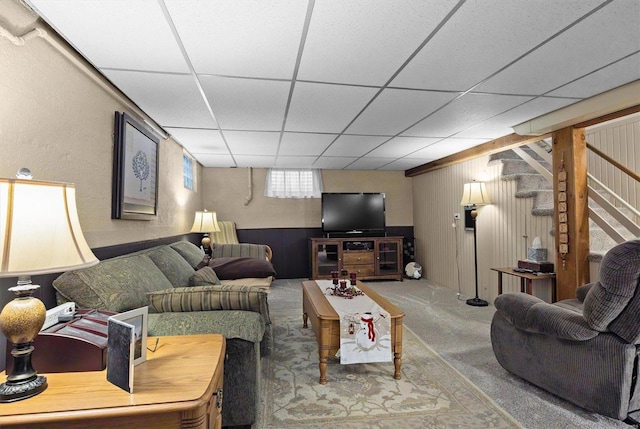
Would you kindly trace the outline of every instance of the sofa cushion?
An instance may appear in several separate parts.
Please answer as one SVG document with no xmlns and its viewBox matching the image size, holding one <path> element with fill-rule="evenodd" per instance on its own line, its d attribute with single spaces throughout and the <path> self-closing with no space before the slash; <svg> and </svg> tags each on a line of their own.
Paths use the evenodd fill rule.
<svg viewBox="0 0 640 429">
<path fill-rule="evenodd" d="M 211 267 L 205 266 L 194 273 L 189 279 L 189 286 L 221 285 L 221 283 L 215 272 Z"/>
<path fill-rule="evenodd" d="M 193 268 L 203 259 L 204 253 L 202 249 L 194 244 L 186 241 L 179 241 L 169 245 L 172 249 L 179 253 Z"/>
<path fill-rule="evenodd" d="M 152 249 L 147 254 L 164 274 L 174 287 L 183 287 L 189 285 L 189 279 L 194 273 L 194 269 L 179 253 L 169 246 L 159 246 L 159 247 Z"/>
<path fill-rule="evenodd" d="M 221 257 L 211 259 L 208 266 L 213 269 L 220 280 L 230 279 L 253 278 L 261 278 L 269 276 L 275 276 L 276 272 L 271 262 L 264 259 L 259 259 L 251 257 Z"/>
<path fill-rule="evenodd" d="M 238 338 L 258 344 L 263 338 L 265 330 L 265 323 L 260 314 L 252 311 L 232 310 L 234 311 L 198 311 L 186 313 L 182 312 L 170 312 L 149 314 L 148 321 L 148 335 L 155 336 L 187 335 L 219 333 L 223 335 L 228 339 Z M 159 345 L 162 346 L 162 338 Z"/>
<path fill-rule="evenodd" d="M 139 253 L 128 256 L 104 260 L 92 267 L 66 272 L 53 281 L 53 286 L 65 300 L 75 302 L 78 308 L 90 308 L 121 312 L 147 305 L 146 293 L 167 289 L 173 286 L 147 254 Z"/>
<path fill-rule="evenodd" d="M 213 286 L 199 286 L 180 288 L 175 288 L 153 292 L 147 294 L 150 310 L 157 313 L 170 312 L 185 312 L 223 310 L 242 310 L 253 311 L 261 314 L 266 324 L 270 324 L 269 312 L 266 293 L 263 289 L 246 286 Z"/>
<path fill-rule="evenodd" d="M 245 257 L 258 258 L 256 259 L 267 260 L 267 255 L 266 246 L 257 244 L 246 243 L 234 244 L 220 244 L 212 243 L 212 258 Z"/>
</svg>

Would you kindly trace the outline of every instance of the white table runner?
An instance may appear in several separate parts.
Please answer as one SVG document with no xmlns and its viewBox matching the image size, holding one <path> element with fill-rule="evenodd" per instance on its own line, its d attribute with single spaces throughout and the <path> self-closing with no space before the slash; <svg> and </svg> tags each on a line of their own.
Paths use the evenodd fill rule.
<svg viewBox="0 0 640 429">
<path fill-rule="evenodd" d="M 326 288 L 333 288 L 332 280 L 316 280 L 316 283 L 340 317 L 340 346 L 339 355 L 341 364 L 380 362 L 392 362 L 391 331 L 391 318 L 389 314 L 368 296 L 362 295 L 349 299 L 332 295 Z"/>
</svg>

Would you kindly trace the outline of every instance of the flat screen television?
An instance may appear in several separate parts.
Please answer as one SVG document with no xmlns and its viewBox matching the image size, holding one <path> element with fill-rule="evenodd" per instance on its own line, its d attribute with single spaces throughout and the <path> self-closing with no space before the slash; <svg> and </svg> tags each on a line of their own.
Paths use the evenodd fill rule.
<svg viewBox="0 0 640 429">
<path fill-rule="evenodd" d="M 385 236 L 385 193 L 322 193 L 322 228 L 325 235 L 330 237 Z"/>
</svg>

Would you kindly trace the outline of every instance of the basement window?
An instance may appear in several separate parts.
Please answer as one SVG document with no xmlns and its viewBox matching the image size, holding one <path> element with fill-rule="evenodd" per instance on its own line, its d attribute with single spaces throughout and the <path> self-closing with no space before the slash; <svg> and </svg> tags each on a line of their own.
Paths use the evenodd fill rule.
<svg viewBox="0 0 640 429">
<path fill-rule="evenodd" d="M 184 187 L 191 190 L 194 190 L 194 175 L 193 160 L 187 153 L 183 152 L 183 179 Z"/>
<path fill-rule="evenodd" d="M 265 196 L 273 198 L 320 198 L 322 193 L 322 182 L 321 171 L 317 169 L 277 169 L 273 168 L 268 170 L 265 186 Z"/>
</svg>

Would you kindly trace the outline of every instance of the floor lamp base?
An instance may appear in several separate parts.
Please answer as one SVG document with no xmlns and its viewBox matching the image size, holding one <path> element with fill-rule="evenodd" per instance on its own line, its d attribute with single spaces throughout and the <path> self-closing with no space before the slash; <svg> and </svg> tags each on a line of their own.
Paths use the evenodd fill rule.
<svg viewBox="0 0 640 429">
<path fill-rule="evenodd" d="M 488 302 L 477 297 L 469 299 L 466 302 L 468 305 L 481 307 L 488 306 Z"/>
</svg>

